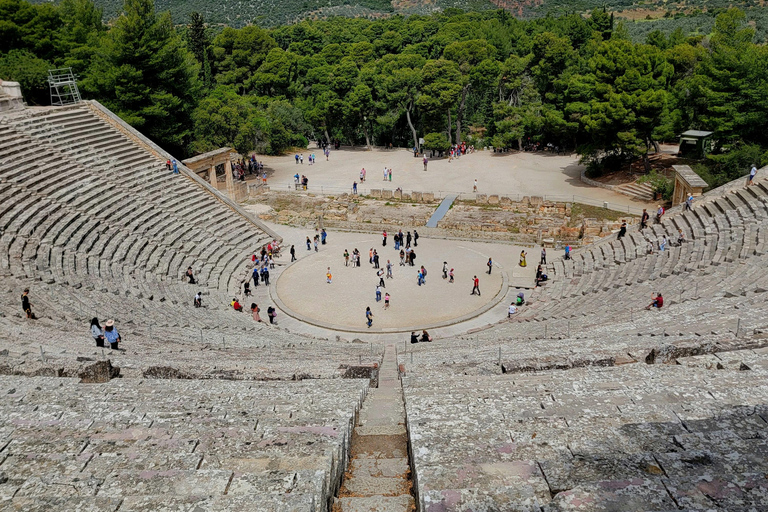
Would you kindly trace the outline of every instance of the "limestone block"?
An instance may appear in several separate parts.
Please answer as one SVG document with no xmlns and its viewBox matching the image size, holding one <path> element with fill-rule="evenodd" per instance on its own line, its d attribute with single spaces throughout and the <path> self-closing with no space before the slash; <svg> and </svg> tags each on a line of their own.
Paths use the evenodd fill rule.
<svg viewBox="0 0 768 512">
<path fill-rule="evenodd" d="M 410 201 L 412 198 L 410 193 L 401 193 L 402 197 L 403 200 Z"/>
<path fill-rule="evenodd" d="M 418 202 L 422 201 L 422 192 L 420 192 L 414 191 L 413 193 L 412 191 L 411 198 L 412 200 Z"/>
<path fill-rule="evenodd" d="M 108 382 L 113 378 L 119 377 L 120 372 L 120 368 L 112 366 L 111 360 L 97 362 L 85 367 L 77 376 L 81 379 L 80 383 L 103 383 Z"/>
<path fill-rule="evenodd" d="M 432 202 L 436 199 L 433 192 L 423 192 L 422 195 L 422 201 L 425 202 Z"/>
<path fill-rule="evenodd" d="M 535 205 L 539 205 L 543 203 L 544 201 L 544 199 L 542 197 L 538 196 L 531 196 L 529 199 L 530 204 Z"/>
<path fill-rule="evenodd" d="M 489 195 L 488 198 L 488 203 L 491 204 L 498 204 L 500 203 L 500 199 L 498 195 Z"/>
<path fill-rule="evenodd" d="M 504 205 L 508 205 L 512 203 L 510 197 L 506 196 L 501 196 L 499 202 Z"/>
<path fill-rule="evenodd" d="M 380 189 L 370 189 L 369 194 L 371 197 L 380 198 L 382 197 L 382 190 Z"/>
<path fill-rule="evenodd" d="M 393 193 L 393 197 L 396 199 L 402 199 L 402 194 L 403 196 L 402 190 L 398 189 L 396 189 Z"/>
<path fill-rule="evenodd" d="M 481 204 L 485 204 L 488 202 L 488 198 L 486 194 L 476 194 L 475 201 L 477 203 Z"/>
<path fill-rule="evenodd" d="M 393 193 L 392 190 L 385 190 L 387 189 L 383 190 L 382 191 L 381 197 L 384 199 L 390 199 L 393 197 Z"/>
</svg>

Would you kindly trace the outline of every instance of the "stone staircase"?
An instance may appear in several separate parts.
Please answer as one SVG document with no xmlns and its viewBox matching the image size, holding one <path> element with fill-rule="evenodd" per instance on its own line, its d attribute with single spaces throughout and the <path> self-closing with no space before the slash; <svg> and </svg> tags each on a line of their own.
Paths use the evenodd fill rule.
<svg viewBox="0 0 768 512">
<path fill-rule="evenodd" d="M 643 201 L 650 201 L 654 200 L 654 190 L 649 184 L 636 182 L 627 183 L 615 186 L 613 190 L 617 192 L 637 199 Z"/>
</svg>

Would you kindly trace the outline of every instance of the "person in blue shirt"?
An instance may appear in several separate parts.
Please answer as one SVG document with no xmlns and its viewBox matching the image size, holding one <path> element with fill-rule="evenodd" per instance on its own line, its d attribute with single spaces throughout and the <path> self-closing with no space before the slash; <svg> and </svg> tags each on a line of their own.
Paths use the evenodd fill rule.
<svg viewBox="0 0 768 512">
<path fill-rule="evenodd" d="M 111 349 L 115 350 L 119 350 L 119 343 L 121 339 L 120 335 L 114 325 L 114 319 L 110 319 L 105 323 L 104 332 L 104 336 L 105 340 L 109 342 Z"/>
<path fill-rule="evenodd" d="M 179 174 L 179 172 L 177 163 L 175 159 L 172 160 L 172 165 L 174 174 Z"/>
</svg>

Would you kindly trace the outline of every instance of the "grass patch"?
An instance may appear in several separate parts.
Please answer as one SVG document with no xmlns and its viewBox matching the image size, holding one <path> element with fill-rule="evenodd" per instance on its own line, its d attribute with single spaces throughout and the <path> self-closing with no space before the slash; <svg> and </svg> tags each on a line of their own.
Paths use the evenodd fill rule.
<svg viewBox="0 0 768 512">
<path fill-rule="evenodd" d="M 569 226 L 574 227 L 580 225 L 583 218 L 594 218 L 599 220 L 616 221 L 633 217 L 637 217 L 636 215 L 620 212 L 602 207 L 589 205 L 578 203 L 573 203 L 571 207 L 571 219 Z"/>
</svg>

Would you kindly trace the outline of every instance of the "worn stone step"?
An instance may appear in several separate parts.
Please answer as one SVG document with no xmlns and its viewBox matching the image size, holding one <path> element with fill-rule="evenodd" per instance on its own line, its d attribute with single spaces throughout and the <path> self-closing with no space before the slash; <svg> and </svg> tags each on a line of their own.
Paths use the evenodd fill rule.
<svg viewBox="0 0 768 512">
<path fill-rule="evenodd" d="M 369 496 L 399 496 L 408 493 L 408 481 L 400 477 L 374 477 L 363 474 L 353 474 L 351 478 L 346 479 L 343 485 L 342 494 L 348 493 L 353 495 L 362 497 Z"/>
<path fill-rule="evenodd" d="M 337 499 L 336 502 L 339 506 L 340 512 L 391 512 L 410 511 L 415 510 L 415 504 L 413 498 L 408 495 L 402 495 L 398 496 L 382 496 L 360 497 L 346 497 Z"/>
</svg>

